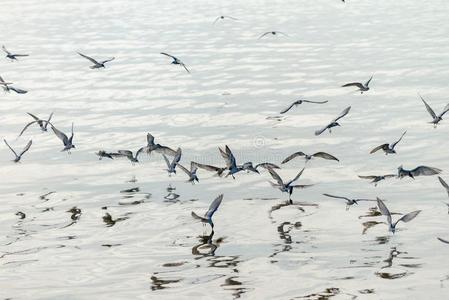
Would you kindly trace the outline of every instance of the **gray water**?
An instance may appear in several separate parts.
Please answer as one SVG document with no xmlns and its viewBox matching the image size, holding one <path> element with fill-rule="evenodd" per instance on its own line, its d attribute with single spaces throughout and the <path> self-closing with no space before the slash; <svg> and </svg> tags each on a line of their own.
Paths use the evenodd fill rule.
<svg viewBox="0 0 449 300">
<path fill-rule="evenodd" d="M 11 299 L 137 299 L 237 298 L 252 299 L 364 299 L 443 298 L 449 289 L 448 246 L 435 238 L 448 238 L 447 195 L 435 176 L 383 181 L 376 187 L 356 175 L 395 173 L 400 164 L 409 169 L 423 164 L 448 170 L 449 124 L 445 119 L 435 130 L 417 92 L 439 113 L 448 101 L 449 26 L 447 1 L 336 1 L 327 0 L 305 1 L 118 1 L 3 0 L 0 14 L 1 42 L 12 52 L 31 54 L 16 62 L 0 59 L 0 76 L 29 91 L 26 95 L 2 94 L 0 102 L 0 135 L 18 150 L 32 138 L 33 145 L 20 164 L 11 163 L 12 155 L 5 145 L 0 146 L 0 298 Z M 183 149 L 182 163 L 188 165 L 191 160 L 223 166 L 217 147 L 229 145 L 239 162 L 280 162 L 290 153 L 326 151 L 340 158 L 340 162 L 315 159 L 308 163 L 299 183 L 316 185 L 293 193 L 293 205 L 284 205 L 289 197 L 269 185 L 270 175 L 238 173 L 236 179 L 215 177 L 210 173 L 199 170 L 200 184 L 188 184 L 183 173 L 168 178 L 162 156 L 155 154 L 134 165 L 125 159 L 99 161 L 94 153 L 99 150 L 137 149 L 146 144 L 146 132 L 152 132 L 158 143 Z M 423 212 L 409 224 L 401 223 L 395 236 L 388 232 L 384 217 L 378 215 L 374 202 L 361 203 L 346 210 L 343 201 L 322 196 L 322 192 L 358 198 L 382 198 L 393 212 L 404 213 L 419 209 Z M 76 147 L 69 156 L 53 133 L 32 127 L 16 141 L 17 134 L 30 119 L 26 112 L 45 118 L 54 111 L 53 125 L 68 134 L 74 121 Z M 225 200 L 215 215 L 214 248 L 204 244 L 211 230 L 192 219 L 190 212 L 204 213 L 213 199 L 222 192 Z M 374 146 L 396 140 L 405 129 L 409 131 L 397 148 L 398 155 L 368 154 Z M 317 137 L 313 134 L 349 105 L 353 107 L 337 129 Z M 323 105 L 302 105 L 279 118 L 279 111 L 299 97 L 330 101 Z M 89 70 L 89 62 L 76 54 L 76 50 L 99 59 L 117 57 L 102 70 Z M 374 73 L 370 91 L 363 94 L 339 86 L 350 81 L 365 81 Z M 299 158 L 287 163 L 279 172 L 286 180 L 295 176 L 305 163 Z M 168 52 L 181 58 L 191 71 L 190 75 L 158 52 Z M 257 40 L 258 36 L 271 29 L 287 33 L 290 37 L 270 36 Z M 240 19 L 212 22 L 223 14 Z M 447 171 L 441 176 L 449 181 Z M 122 192 L 137 187 L 138 191 Z"/>
</svg>

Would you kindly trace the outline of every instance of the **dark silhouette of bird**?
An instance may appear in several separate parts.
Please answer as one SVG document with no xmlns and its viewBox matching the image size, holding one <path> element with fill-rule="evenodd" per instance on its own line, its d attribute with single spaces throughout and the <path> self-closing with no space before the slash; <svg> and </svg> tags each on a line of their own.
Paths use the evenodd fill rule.
<svg viewBox="0 0 449 300">
<path fill-rule="evenodd" d="M 17 163 L 18 162 L 22 159 L 21 158 L 25 152 L 26 153 L 29 150 L 32 144 L 32 140 L 29 141 L 20 154 L 17 154 L 15 150 L 9 145 L 5 139 L 4 138 L 4 142 L 7 146 L 13 153 L 15 155 L 15 159 L 13 161 Z"/>
<path fill-rule="evenodd" d="M 327 125 L 321 129 L 316 131 L 315 130 L 315 135 L 319 135 L 323 133 L 325 130 L 329 130 L 329 133 L 331 133 L 331 128 L 338 126 L 341 126 L 337 121 L 342 118 L 348 114 L 351 108 L 351 106 L 350 106 L 346 108 L 340 113 L 340 115 L 333 120 Z"/>
<path fill-rule="evenodd" d="M 4 45 L 2 45 L 2 48 L 3 50 L 6 54 L 6 58 L 8 58 L 12 61 L 13 60 L 17 60 L 17 57 L 25 57 L 30 55 L 26 54 L 14 54 L 8 51 Z"/>
<path fill-rule="evenodd" d="M 280 114 L 283 114 L 287 112 L 294 107 L 304 103 L 322 104 L 329 102 L 327 101 L 312 101 L 300 99 L 301 100 L 297 100 L 290 104 L 290 105 L 280 112 Z"/>
<path fill-rule="evenodd" d="M 304 157 L 305 161 L 307 162 L 313 158 L 313 157 L 317 157 L 322 158 L 328 160 L 332 160 L 339 161 L 336 157 L 332 155 L 325 152 L 317 152 L 313 154 L 309 155 L 301 151 L 300 151 L 292 154 L 286 158 L 280 163 L 283 164 L 284 164 L 297 157 L 300 156 Z"/>
<path fill-rule="evenodd" d="M 402 139 L 404 135 L 405 135 L 407 131 L 405 131 L 397 141 L 391 144 L 386 143 L 378 146 L 371 150 L 370 153 L 371 154 L 381 149 L 385 152 L 386 156 L 388 154 L 396 154 L 395 147 Z"/>
<path fill-rule="evenodd" d="M 381 199 L 377 198 L 377 203 L 379 210 L 381 214 L 387 217 L 388 227 L 389 225 L 389 232 L 390 230 L 393 234 L 395 233 L 397 224 L 401 221 L 406 222 L 408 222 L 414 219 L 421 211 L 421 210 L 414 211 L 404 215 L 395 222 L 393 223 L 392 221 L 392 217 L 390 212 L 384 203 Z"/>
<path fill-rule="evenodd" d="M 186 66 L 181 60 L 174 56 L 164 52 L 159 53 L 166 56 L 167 56 L 173 59 L 174 60 L 170 63 L 172 64 L 179 65 L 183 67 L 189 74 L 190 72 L 189 70 Z"/>
<path fill-rule="evenodd" d="M 362 95 L 363 93 L 363 92 L 367 91 L 371 88 L 369 88 L 369 84 L 373 77 L 372 75 L 371 78 L 365 83 L 364 84 L 359 82 L 353 82 L 342 85 L 342 87 L 347 87 L 354 86 L 358 88 Z"/>
<path fill-rule="evenodd" d="M 85 58 L 93 63 L 95 65 L 90 66 L 91 69 L 94 69 L 105 68 L 105 63 L 109 62 L 115 59 L 115 57 L 113 57 L 109 59 L 101 61 L 98 61 L 90 57 L 79 52 L 77 52 L 79 55 Z"/>
<path fill-rule="evenodd" d="M 434 125 L 434 129 L 436 127 L 438 123 L 442 120 L 443 115 L 447 113 L 449 110 L 449 104 L 446 105 L 443 110 L 439 115 L 436 115 L 432 108 L 430 107 L 420 94 L 418 94 L 423 102 L 428 112 L 431 116 L 433 119 L 430 123 Z"/>
<path fill-rule="evenodd" d="M 417 176 L 429 176 L 438 174 L 442 172 L 442 170 L 441 169 L 425 166 L 419 166 L 413 169 L 409 170 L 404 169 L 402 165 L 398 168 L 398 176 L 399 178 L 408 177 L 406 176 L 413 178 L 413 179 Z"/>
</svg>

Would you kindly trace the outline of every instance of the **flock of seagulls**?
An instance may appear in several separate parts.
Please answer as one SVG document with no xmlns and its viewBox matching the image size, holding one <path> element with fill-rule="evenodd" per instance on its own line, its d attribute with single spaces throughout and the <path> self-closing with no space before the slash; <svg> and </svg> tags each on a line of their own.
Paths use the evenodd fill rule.
<svg viewBox="0 0 449 300">
<path fill-rule="evenodd" d="M 155 143 L 155 137 L 148 132 L 146 139 L 147 143 L 136 151 L 128 150 L 107 151 L 102 149 L 95 153 L 101 160 L 105 158 L 113 160 L 117 158 L 126 158 L 133 164 L 139 163 L 139 157 L 144 154 L 149 155 L 153 153 L 159 153 L 165 162 L 168 175 L 176 174 L 179 169 L 188 177 L 187 181 L 194 184 L 199 182 L 199 170 L 212 172 L 219 177 L 231 177 L 236 180 L 236 174 L 243 171 L 260 174 L 259 168 L 267 170 L 273 181 L 269 181 L 270 185 L 284 193 L 288 194 L 288 204 L 293 204 L 292 195 L 294 190 L 312 187 L 315 184 L 296 184 L 306 169 L 301 169 L 294 178 L 285 181 L 278 173 L 281 168 L 276 164 L 271 162 L 262 162 L 255 165 L 251 162 L 238 163 L 233 153 L 228 145 L 218 148 L 219 153 L 223 159 L 224 166 L 214 166 L 192 161 L 189 162 L 189 169 L 181 163 L 183 153 L 180 147 L 175 150 L 167 146 Z M 344 200 L 347 208 L 360 202 L 375 202 L 380 213 L 386 217 L 389 230 L 394 233 L 399 222 L 407 223 L 416 218 L 421 211 L 419 210 L 404 214 L 393 223 L 391 212 L 380 198 L 368 199 L 351 198 L 324 193 L 325 197 Z M 53 112 L 45 119 L 40 118 L 33 114 L 27 113 L 33 120 L 25 125 L 17 137 L 21 137 L 32 125 L 37 124 L 42 132 L 48 132 L 48 125 L 63 145 L 62 151 L 66 151 L 70 154 L 75 147 L 74 140 L 74 125 L 72 121 L 70 137 L 62 131 L 56 128 L 52 123 Z M 409 177 L 413 179 L 419 176 L 429 176 L 441 174 L 442 170 L 427 166 L 419 166 L 409 170 L 399 166 L 396 174 L 374 175 L 357 175 L 362 179 L 370 180 L 375 186 L 380 182 L 387 179 Z M 308 161 L 317 158 L 338 162 L 338 158 L 328 153 L 320 151 L 312 154 L 307 154 L 299 150 L 282 160 L 281 166 L 296 158 L 300 157 L 304 159 L 306 165 Z M 193 218 L 211 226 L 213 231 L 214 225 L 212 217 L 221 205 L 224 196 L 222 194 L 213 200 L 205 214 L 201 216 L 193 212 L 191 214 Z M 323 127 L 315 131 L 316 137 L 328 130 L 330 134 L 333 128 L 341 126 L 339 121 L 349 114 L 352 106 L 348 106 L 335 118 Z M 402 140 L 408 131 L 404 131 L 398 140 L 392 143 L 385 143 L 375 147 L 370 151 L 371 155 L 381 150 L 387 155 L 397 153 L 395 148 Z M 422 96 L 418 94 L 425 106 L 432 119 L 431 123 L 435 127 L 443 120 L 443 116 L 449 111 L 449 104 L 437 115 Z M 98 60 L 77 51 L 77 54 L 92 63 L 89 69 L 97 69 L 106 68 L 106 64 L 113 61 L 115 57 L 103 60 Z M 280 114 L 286 114 L 295 107 L 304 104 L 316 104 L 323 105 L 329 101 L 313 101 L 299 98 L 280 111 Z M 13 162 L 20 162 L 25 153 L 30 150 L 33 142 L 29 140 L 22 151 L 18 152 L 11 147 L 4 138 L 4 143 L 14 155 Z M 357 82 L 344 83 L 341 87 L 356 87 L 361 94 L 370 90 L 371 76 L 365 83 Z M 13 82 L 6 81 L 0 76 L 0 86 L 7 92 L 13 91 L 19 94 L 24 94 L 28 91 L 13 86 Z M 189 70 L 182 60 L 173 55 L 161 51 L 160 54 L 170 58 L 172 64 L 180 66 L 190 75 Z M 20 54 L 9 52 L 3 44 L 2 49 L 6 54 L 6 58 L 12 61 L 18 61 L 18 58 L 30 56 L 26 54 Z M 270 36 L 282 35 L 288 37 L 286 33 L 279 31 L 268 31 L 260 35 L 258 39 Z M 222 15 L 217 17 L 212 24 L 225 19 L 238 20 L 237 18 Z M 442 178 L 438 176 L 439 181 L 449 195 L 449 186 Z M 449 243 L 449 241 L 439 238 L 442 242 Z"/>
</svg>

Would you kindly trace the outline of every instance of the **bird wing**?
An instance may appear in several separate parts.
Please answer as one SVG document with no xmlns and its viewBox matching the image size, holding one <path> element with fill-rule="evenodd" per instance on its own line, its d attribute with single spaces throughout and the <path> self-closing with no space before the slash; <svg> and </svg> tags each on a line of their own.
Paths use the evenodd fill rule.
<svg viewBox="0 0 449 300">
<path fill-rule="evenodd" d="M 214 24 L 222 17 L 220 16 L 216 18 L 213 23 Z"/>
<path fill-rule="evenodd" d="M 3 139 L 5 144 L 7 145 L 9 149 L 13 152 L 16 157 L 18 157 L 17 153 L 15 152 L 13 148 L 9 145 L 5 139 Z"/>
<path fill-rule="evenodd" d="M 278 33 L 285 35 L 284 36 L 288 37 L 290 36 L 286 34 L 286 33 L 278 31 L 275 32 Z"/>
<path fill-rule="evenodd" d="M 14 91 L 15 92 L 19 94 L 26 94 L 28 91 L 18 88 L 17 88 L 10 86 L 9 89 Z"/>
<path fill-rule="evenodd" d="M 392 220 L 390 211 L 388 209 L 384 203 L 381 199 L 377 198 L 377 204 L 380 211 L 382 215 L 386 216 L 389 224 L 392 224 Z"/>
<path fill-rule="evenodd" d="M 148 146 L 144 146 L 146 147 L 141 147 L 141 148 L 137 150 L 136 155 L 136 159 L 138 159 L 138 157 L 142 152 L 147 151 L 148 151 Z"/>
<path fill-rule="evenodd" d="M 154 143 L 154 139 L 155 139 L 153 135 L 149 133 L 147 133 L 147 141 L 148 145 L 153 145 Z"/>
<path fill-rule="evenodd" d="M 395 222 L 394 227 L 401 221 L 406 222 L 408 222 L 414 219 L 421 211 L 422 210 L 416 210 L 418 211 L 414 211 L 402 216 L 402 217 Z"/>
<path fill-rule="evenodd" d="M 0 83 L 4 83 L 3 84 L 5 83 L 4 79 L 0 76 Z"/>
<path fill-rule="evenodd" d="M 159 147 L 158 147 L 154 150 L 155 152 L 171 156 L 175 156 L 177 152 L 174 150 L 168 147 L 159 145 Z"/>
<path fill-rule="evenodd" d="M 359 89 L 363 89 L 364 87 L 362 83 L 356 82 L 351 82 L 353 83 L 348 83 L 341 86 L 344 87 L 354 86 L 358 87 Z"/>
<path fill-rule="evenodd" d="M 437 117 L 434 111 L 433 110 L 427 103 L 420 94 L 418 94 L 423 102 L 427 110 L 432 117 L 433 118 L 435 119 Z"/>
<path fill-rule="evenodd" d="M 31 116 L 31 117 L 37 121 L 40 121 L 40 119 L 36 116 L 28 112 L 26 113 Z"/>
<path fill-rule="evenodd" d="M 191 215 L 192 217 L 196 219 L 201 221 L 202 222 L 207 222 L 207 219 L 198 215 L 194 212 L 192 210 Z"/>
<path fill-rule="evenodd" d="M 190 166 L 190 171 L 191 173 L 195 173 L 196 172 L 198 168 L 195 162 L 191 161 Z"/>
<path fill-rule="evenodd" d="M 441 169 L 425 166 L 418 166 L 410 171 L 413 176 L 418 176 L 423 175 L 428 176 L 438 174 L 442 172 L 442 170 Z"/>
<path fill-rule="evenodd" d="M 320 157 L 324 159 L 333 160 L 339 161 L 339 159 L 338 159 L 332 155 L 329 154 L 324 152 L 318 152 L 312 155 L 312 156 L 316 157 Z"/>
<path fill-rule="evenodd" d="M 188 73 L 190 73 L 189 69 L 188 69 L 184 63 L 181 63 L 181 64 Z"/>
<path fill-rule="evenodd" d="M 324 127 L 320 129 L 315 131 L 315 135 L 317 136 L 321 134 L 327 129 L 328 129 L 329 125 L 329 124 Z"/>
<path fill-rule="evenodd" d="M 438 178 L 443 187 L 445 188 L 449 196 L 449 187 L 447 183 L 439 176 L 438 177 Z"/>
<path fill-rule="evenodd" d="M 44 126 L 45 130 L 46 129 L 52 118 L 53 114 L 53 111 L 49 116 L 49 117 L 47 121 Z"/>
<path fill-rule="evenodd" d="M 177 58 L 176 57 L 164 52 L 159 53 L 161 54 L 172 58 L 175 60 L 177 60 Z"/>
<path fill-rule="evenodd" d="M 97 61 L 94 59 L 90 57 L 79 52 L 77 52 L 79 55 L 87 59 L 93 63 L 97 65 L 99 64 L 98 61 Z"/>
<path fill-rule="evenodd" d="M 111 58 L 103 61 L 100 63 L 103 64 L 114 60 L 116 58 L 114 57 Z"/>
<path fill-rule="evenodd" d="M 359 178 L 364 179 L 368 179 L 372 180 L 377 178 L 379 176 L 371 175 L 358 175 Z"/>
<path fill-rule="evenodd" d="M 449 244 L 449 241 L 447 240 L 445 240 L 439 237 L 437 237 L 437 239 L 444 243 Z"/>
<path fill-rule="evenodd" d="M 449 104 L 447 104 L 444 108 L 443 110 L 439 115 L 440 118 L 449 111 Z"/>
<path fill-rule="evenodd" d="M 348 200 L 346 201 L 350 201 L 352 200 L 346 197 L 331 195 L 326 193 L 322 194 L 328 197 L 334 198 Z"/>
<path fill-rule="evenodd" d="M 282 164 L 286 163 L 298 156 L 306 156 L 304 155 L 306 154 L 301 151 L 297 152 L 296 152 L 292 154 L 283 160 L 281 163 Z"/>
<path fill-rule="evenodd" d="M 169 167 L 170 169 L 170 165 L 171 165 L 169 160 L 168 159 L 165 154 L 162 154 L 163 157 L 166 163 L 168 169 Z"/>
<path fill-rule="evenodd" d="M 340 113 L 340 115 L 338 117 L 333 120 L 333 122 L 335 122 L 342 118 L 348 114 L 351 108 L 351 106 L 350 106 L 346 108 Z"/>
<path fill-rule="evenodd" d="M 72 121 L 71 131 L 71 135 L 69 139 L 69 141 L 71 144 L 74 136 L 74 132 L 73 127 L 74 129 L 74 124 Z"/>
<path fill-rule="evenodd" d="M 208 210 L 205 214 L 205 217 L 209 219 L 211 218 L 216 211 L 220 205 L 222 201 L 223 197 L 223 194 L 221 194 L 215 199 L 213 201 L 210 205 Z"/>
<path fill-rule="evenodd" d="M 60 131 L 52 125 L 51 126 L 53 127 L 51 127 L 56 136 L 64 143 L 65 146 L 68 142 L 69 141 L 67 136 L 62 132 Z"/>
<path fill-rule="evenodd" d="M 324 104 L 328 102 L 327 100 L 325 101 L 315 101 L 305 100 L 301 100 L 304 102 L 318 104 Z"/>
<path fill-rule="evenodd" d="M 281 178 L 273 169 L 269 168 L 268 170 L 273 179 L 279 184 L 277 185 L 284 186 L 284 184 Z"/>
<path fill-rule="evenodd" d="M 125 157 L 132 158 L 133 156 L 133 155 L 132 151 L 128 150 L 120 150 L 116 151 L 119 152 L 117 153 L 123 156 L 127 156 Z"/>
<path fill-rule="evenodd" d="M 193 162 L 197 167 L 208 171 L 212 171 L 217 172 L 223 168 L 221 168 L 209 165 L 199 163 L 195 162 Z"/>
<path fill-rule="evenodd" d="M 26 152 L 29 150 L 32 144 L 32 140 L 30 140 L 27 145 L 26 145 L 22 151 L 19 156 L 20 157 Z"/>
<path fill-rule="evenodd" d="M 27 54 L 14 54 L 14 56 L 19 57 L 25 57 L 30 55 Z"/>
<path fill-rule="evenodd" d="M 272 33 L 270 32 L 266 32 L 264 33 L 260 36 L 259 37 L 258 39 L 260 39 L 268 34 Z"/>
<path fill-rule="evenodd" d="M 286 108 L 281 111 L 280 114 L 283 114 L 287 112 L 297 104 L 299 103 L 296 101 L 292 103 Z"/>
<path fill-rule="evenodd" d="M 402 139 L 406 133 L 408 131 L 404 131 L 404 132 L 398 140 L 392 144 L 391 148 L 393 148 L 394 150 L 394 148 Z"/>
<path fill-rule="evenodd" d="M 369 84 L 373 78 L 373 75 L 372 75 L 369 80 L 365 83 L 365 85 L 367 88 Z"/>
<path fill-rule="evenodd" d="M 176 155 L 175 155 L 173 160 L 172 162 L 172 166 L 175 167 L 179 162 L 181 158 L 182 152 L 181 148 L 178 147 L 177 152 L 176 150 Z"/>
<path fill-rule="evenodd" d="M 308 184 L 310 185 L 293 185 L 290 187 L 295 188 L 301 188 L 299 189 L 307 188 L 313 186 L 313 184 Z"/>
<path fill-rule="evenodd" d="M 266 169 L 270 168 L 275 169 L 280 169 L 280 167 L 272 163 L 264 162 L 266 163 L 260 163 L 255 166 L 255 170 L 256 169 L 259 167 L 265 168 Z"/>
<path fill-rule="evenodd" d="M 223 16 L 223 17 L 232 19 L 233 20 L 239 20 L 239 19 L 234 17 L 228 16 Z"/>
<path fill-rule="evenodd" d="M 5 53 L 9 55 L 11 54 L 6 48 L 3 44 L 2 47 L 2 48 Z"/>
<path fill-rule="evenodd" d="M 191 176 L 191 172 L 186 168 L 180 164 L 179 163 L 176 165 L 190 177 Z"/>
<path fill-rule="evenodd" d="M 390 144 L 386 143 L 381 145 L 380 145 L 376 147 L 370 151 L 370 154 L 372 154 L 376 152 L 381 149 L 385 149 L 384 150 L 388 149 L 389 145 Z"/>
<path fill-rule="evenodd" d="M 286 186 L 288 186 L 292 184 L 294 182 L 299 179 L 303 172 L 305 168 L 303 168 L 293 179 L 286 184 Z"/>
<path fill-rule="evenodd" d="M 28 127 L 35 123 L 38 123 L 38 121 L 33 121 L 29 123 L 23 128 L 18 137 L 19 137 L 25 132 Z"/>
<path fill-rule="evenodd" d="M 386 174 L 388 175 L 383 175 L 384 178 L 392 178 L 398 176 L 394 174 Z"/>
</svg>

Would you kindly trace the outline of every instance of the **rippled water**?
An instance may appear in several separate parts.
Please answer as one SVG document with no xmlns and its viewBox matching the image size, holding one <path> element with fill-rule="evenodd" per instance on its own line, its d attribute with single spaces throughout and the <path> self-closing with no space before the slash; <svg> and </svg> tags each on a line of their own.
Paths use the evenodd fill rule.
<svg viewBox="0 0 449 300">
<path fill-rule="evenodd" d="M 409 169 L 422 164 L 448 169 L 449 123 L 444 120 L 435 130 L 417 94 L 419 91 L 438 112 L 448 103 L 448 1 L 330 1 L 150 1 L 68 1 L 4 0 L 0 14 L 2 41 L 10 51 L 31 54 L 17 62 L 0 59 L 0 76 L 29 91 L 26 95 L 2 94 L 0 104 L 0 135 L 19 150 L 32 138 L 34 144 L 21 163 L 14 164 L 8 148 L 0 146 L 0 297 L 14 299 L 153 299 L 217 298 L 280 299 L 425 298 L 442 299 L 449 290 L 448 246 L 436 240 L 437 236 L 449 239 L 446 194 L 435 176 L 381 182 L 376 188 L 356 175 L 394 173 L 400 164 Z M 201 170 L 199 185 L 188 184 L 183 173 L 168 178 L 162 158 L 156 154 L 133 166 L 128 160 L 98 160 L 94 153 L 99 150 L 137 149 L 145 144 L 146 132 L 151 132 L 159 143 L 183 149 L 185 165 L 191 160 L 223 165 L 217 146 L 229 145 L 239 161 L 279 162 L 294 151 L 327 151 L 340 158 L 340 163 L 316 159 L 308 163 L 300 182 L 316 186 L 293 193 L 294 205 L 285 205 L 287 196 L 269 186 L 270 175 L 264 170 L 261 175 L 239 173 L 236 180 L 215 177 Z M 409 224 L 401 224 L 393 237 L 373 204 L 364 202 L 347 210 L 340 200 L 324 197 L 322 193 L 364 198 L 383 198 L 392 211 L 403 213 L 419 209 L 423 212 Z M 75 122 L 75 148 L 70 155 L 59 151 L 63 146 L 52 133 L 42 133 L 33 126 L 19 140 L 15 137 L 30 119 L 26 111 L 45 118 L 53 110 L 55 126 L 67 133 Z M 190 211 L 205 212 L 212 199 L 224 192 L 224 201 L 214 217 L 215 229 L 211 245 L 207 243 L 211 230 L 192 220 Z M 313 133 L 350 104 L 353 109 L 334 132 L 316 137 Z M 405 129 L 409 131 L 397 148 L 398 155 L 368 154 L 375 145 L 396 140 Z M 326 105 L 302 105 L 280 118 L 278 112 L 300 96 L 313 100 L 330 100 Z M 363 95 L 340 87 L 345 82 L 368 79 L 374 73 L 371 90 Z M 101 59 L 116 57 L 104 70 L 89 70 L 89 62 L 77 55 L 76 51 Z M 293 178 L 305 162 L 296 158 L 279 171 L 284 178 Z M 161 54 L 161 50 L 180 57 L 192 71 L 190 75 Z M 271 30 L 286 32 L 290 37 L 271 36 L 258 40 L 258 35 Z M 221 14 L 237 17 L 238 21 L 226 20 L 211 24 Z"/>
</svg>

